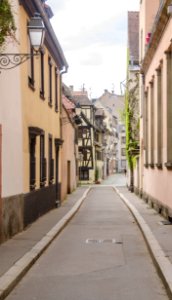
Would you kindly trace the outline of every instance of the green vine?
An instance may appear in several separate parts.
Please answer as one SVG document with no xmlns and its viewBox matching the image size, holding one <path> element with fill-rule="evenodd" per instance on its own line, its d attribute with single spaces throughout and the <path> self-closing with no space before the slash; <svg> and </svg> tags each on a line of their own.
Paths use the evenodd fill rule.
<svg viewBox="0 0 172 300">
<path fill-rule="evenodd" d="M 139 77 L 137 73 L 136 73 L 134 78 L 132 80 L 127 79 L 127 86 L 125 96 L 125 111 L 126 131 L 126 154 L 129 167 L 132 169 L 135 167 L 136 163 L 136 158 L 138 157 L 139 149 L 139 124 L 140 126 L 139 119 L 139 107 L 138 109 L 139 101 Z"/>
<path fill-rule="evenodd" d="M 13 38 L 16 30 L 14 19 L 11 9 L 11 7 L 8 0 L 0 0 L 0 48 L 4 44 L 6 37 L 9 36 Z"/>
</svg>

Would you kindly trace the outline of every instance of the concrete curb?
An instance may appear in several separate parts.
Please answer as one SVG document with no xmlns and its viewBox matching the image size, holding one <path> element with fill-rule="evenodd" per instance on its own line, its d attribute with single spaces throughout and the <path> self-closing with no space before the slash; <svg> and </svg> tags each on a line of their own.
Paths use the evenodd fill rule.
<svg viewBox="0 0 172 300">
<path fill-rule="evenodd" d="M 166 256 L 164 252 L 158 242 L 155 238 L 151 230 L 143 218 L 137 210 L 122 193 L 121 194 L 117 188 L 118 187 L 112 186 L 123 201 L 125 204 L 129 209 L 133 215 L 139 226 L 141 230 L 147 245 L 159 274 L 161 277 L 166 288 L 169 298 L 172 299 L 172 265 L 170 261 Z"/>
<path fill-rule="evenodd" d="M 79 209 L 91 188 L 90 186 L 84 193 L 82 197 L 78 200 L 69 212 L 50 230 L 37 244 L 20 259 L 2 276 L 0 278 L 0 300 L 3 300 L 12 290 L 21 279 L 24 275 L 31 267 L 46 249 L 62 230 L 76 213 Z"/>
</svg>

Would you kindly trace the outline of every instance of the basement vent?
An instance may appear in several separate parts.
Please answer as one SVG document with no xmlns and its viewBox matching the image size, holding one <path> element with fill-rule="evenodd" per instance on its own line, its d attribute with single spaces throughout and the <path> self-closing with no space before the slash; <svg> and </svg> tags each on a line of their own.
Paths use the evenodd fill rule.
<svg viewBox="0 0 172 300">
<path fill-rule="evenodd" d="M 172 222 L 171 222 L 167 220 L 163 220 L 158 223 L 161 225 L 172 225 Z"/>
</svg>

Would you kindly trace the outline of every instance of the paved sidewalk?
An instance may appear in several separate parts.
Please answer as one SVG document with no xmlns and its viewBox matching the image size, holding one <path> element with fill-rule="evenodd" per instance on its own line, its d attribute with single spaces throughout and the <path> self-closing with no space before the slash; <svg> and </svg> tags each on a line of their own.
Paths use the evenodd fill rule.
<svg viewBox="0 0 172 300">
<path fill-rule="evenodd" d="M 51 211 L 39 219 L 24 231 L 1 245 L 0 246 L 0 300 L 4 299 L 6 296 L 15 285 L 51 242 L 58 234 L 79 208 L 91 187 L 86 186 L 84 187 L 80 187 L 67 198 L 60 208 Z M 170 299 L 172 299 L 172 225 L 164 225 L 165 219 L 141 199 L 133 193 L 129 192 L 126 186 L 126 180 L 123 174 L 115 174 L 111 176 L 100 185 L 94 185 L 93 188 L 101 188 L 104 184 L 113 186 L 122 199 L 129 208 L 135 217 L 142 231 L 158 270 L 166 286 Z"/>
</svg>

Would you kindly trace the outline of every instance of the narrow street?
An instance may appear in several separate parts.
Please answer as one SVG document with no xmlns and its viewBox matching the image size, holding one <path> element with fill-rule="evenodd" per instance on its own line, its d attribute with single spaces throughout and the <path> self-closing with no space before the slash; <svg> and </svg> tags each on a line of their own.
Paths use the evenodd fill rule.
<svg viewBox="0 0 172 300">
<path fill-rule="evenodd" d="M 153 264 L 140 230 L 133 217 L 125 205 L 111 186 L 96 186 L 91 189 L 78 212 L 45 252 L 6 299 L 9 300 L 54 300 L 126 300 L 162 300 L 169 299 Z"/>
</svg>

